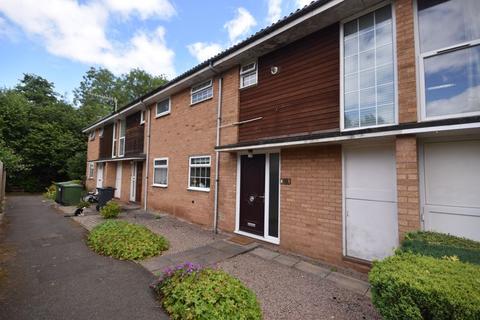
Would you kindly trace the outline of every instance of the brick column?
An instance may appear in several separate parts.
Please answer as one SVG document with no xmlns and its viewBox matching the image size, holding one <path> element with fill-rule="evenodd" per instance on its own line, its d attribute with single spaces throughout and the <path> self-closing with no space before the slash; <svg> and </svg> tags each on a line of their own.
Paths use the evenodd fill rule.
<svg viewBox="0 0 480 320">
<path fill-rule="evenodd" d="M 414 37 L 414 19 L 413 0 L 397 0 L 395 3 L 396 29 L 397 62 L 399 117 L 399 123 L 417 122 L 417 107 L 416 84 L 415 42 Z"/>
<path fill-rule="evenodd" d="M 397 179 L 398 220 L 399 232 L 400 239 L 403 239 L 406 232 L 420 229 L 421 225 L 420 226 L 419 185 L 418 158 L 417 147 L 417 141 L 416 136 L 400 136 L 396 138 L 396 157 Z"/>
</svg>

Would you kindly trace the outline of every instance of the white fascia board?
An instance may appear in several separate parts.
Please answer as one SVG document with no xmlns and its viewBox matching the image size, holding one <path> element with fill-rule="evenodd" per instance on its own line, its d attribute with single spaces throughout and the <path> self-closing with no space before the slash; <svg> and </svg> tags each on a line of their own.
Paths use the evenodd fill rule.
<svg viewBox="0 0 480 320">
<path fill-rule="evenodd" d="M 286 147 L 295 147 L 305 145 L 339 142 L 350 140 L 384 137 L 400 135 L 417 134 L 435 132 L 440 132 L 457 130 L 474 129 L 480 128 L 480 122 L 474 123 L 437 126 L 433 127 L 415 128 L 394 130 L 382 132 L 360 134 L 356 134 L 333 137 L 305 140 L 287 142 L 271 143 L 256 145 L 227 148 L 218 149 L 217 151 L 222 152 L 242 151 L 249 150 L 266 149 Z"/>
</svg>

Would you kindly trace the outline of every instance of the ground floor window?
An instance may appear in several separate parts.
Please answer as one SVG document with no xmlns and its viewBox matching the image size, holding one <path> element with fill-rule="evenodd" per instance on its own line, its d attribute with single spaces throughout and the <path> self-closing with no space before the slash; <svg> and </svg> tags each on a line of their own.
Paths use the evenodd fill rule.
<svg viewBox="0 0 480 320">
<path fill-rule="evenodd" d="M 93 179 L 94 177 L 94 164 L 93 162 L 89 162 L 89 175 L 88 175 L 90 179 Z"/>
<path fill-rule="evenodd" d="M 205 191 L 210 191 L 210 178 L 211 160 L 211 156 L 193 156 L 195 157 L 190 157 L 189 162 L 189 189 Z"/>
<path fill-rule="evenodd" d="M 153 185 L 156 186 L 163 187 L 167 187 L 168 185 L 168 158 L 158 158 L 154 160 L 153 166 L 154 170 L 154 181 Z"/>
</svg>

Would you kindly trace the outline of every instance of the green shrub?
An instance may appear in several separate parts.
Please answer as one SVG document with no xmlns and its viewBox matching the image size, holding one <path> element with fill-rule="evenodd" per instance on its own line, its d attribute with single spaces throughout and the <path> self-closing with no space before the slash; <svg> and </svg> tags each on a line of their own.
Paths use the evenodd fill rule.
<svg viewBox="0 0 480 320">
<path fill-rule="evenodd" d="M 445 234 L 434 232 L 411 232 L 406 235 L 401 247 L 402 251 L 412 252 L 439 258 L 456 256 L 460 261 L 480 264 L 480 242 Z"/>
<path fill-rule="evenodd" d="M 56 187 L 54 183 L 47 188 L 45 193 L 43 193 L 43 195 L 46 199 L 55 200 L 56 198 Z"/>
<path fill-rule="evenodd" d="M 168 249 L 168 241 L 163 237 L 155 234 L 145 227 L 140 225 L 129 223 L 125 221 L 107 221 L 93 228 L 88 237 L 88 245 L 96 252 L 103 255 L 110 256 L 123 260 L 140 260 L 157 255 Z"/>
<path fill-rule="evenodd" d="M 108 201 L 105 206 L 103 206 L 100 210 L 100 215 L 105 219 L 117 218 L 121 211 L 120 205 L 117 203 L 113 201 Z"/>
<path fill-rule="evenodd" d="M 396 255 L 374 263 L 369 275 L 369 280 L 372 287 L 372 302 L 385 319 L 403 319 L 407 320 L 424 319 L 480 319 L 480 269 L 477 265 L 444 259 L 437 259 L 432 257 L 400 252 Z"/>
<path fill-rule="evenodd" d="M 221 270 L 216 270 L 208 268 L 203 269 L 188 263 L 173 269 L 166 270 L 163 277 L 156 282 L 152 286 L 162 300 L 162 304 L 165 309 L 170 315 L 172 319 L 240 319 L 249 320 L 262 319 L 261 309 L 254 293 L 243 285 L 240 281 Z"/>
</svg>

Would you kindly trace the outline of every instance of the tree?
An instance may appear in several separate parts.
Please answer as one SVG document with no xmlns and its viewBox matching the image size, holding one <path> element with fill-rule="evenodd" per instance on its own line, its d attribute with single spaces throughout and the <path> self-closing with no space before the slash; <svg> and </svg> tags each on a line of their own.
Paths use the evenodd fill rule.
<svg viewBox="0 0 480 320">
<path fill-rule="evenodd" d="M 26 191 L 41 191 L 53 181 L 82 178 L 85 174 L 87 139 L 81 131 L 84 127 L 111 112 L 113 108 L 111 103 L 92 94 L 97 94 L 116 97 L 119 101 L 119 106 L 127 103 L 131 100 L 148 92 L 166 81 L 163 77 L 154 77 L 141 70 L 135 69 L 128 73 L 118 77 L 106 69 L 91 68 L 85 75 L 80 85 L 74 92 L 75 102 L 79 108 L 62 100 L 59 94 L 54 91 L 54 84 L 39 76 L 26 73 L 14 89 L 0 89 L 0 160 L 5 163 L 7 171 L 7 187 L 21 187 Z"/>
<path fill-rule="evenodd" d="M 101 98 L 100 96 L 116 98 L 117 102 L 119 108 L 131 101 L 168 82 L 164 76 L 153 76 L 143 70 L 137 69 L 133 69 L 128 73 L 123 74 L 117 77 L 107 69 L 101 68 L 97 69 L 93 67 L 87 71 L 82 80 L 79 87 L 74 90 L 74 103 L 79 106 L 80 113 L 86 125 L 96 121 L 100 118 L 110 113 L 114 110 L 114 106 L 113 99 Z"/>
<path fill-rule="evenodd" d="M 24 95 L 26 99 L 36 105 L 43 106 L 57 101 L 58 94 L 54 90 L 54 84 L 39 76 L 32 74 L 25 73 L 23 79 L 20 80 L 20 83 L 16 86 L 16 90 Z"/>
</svg>

